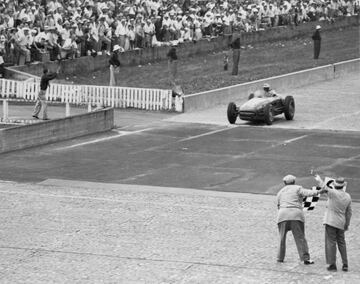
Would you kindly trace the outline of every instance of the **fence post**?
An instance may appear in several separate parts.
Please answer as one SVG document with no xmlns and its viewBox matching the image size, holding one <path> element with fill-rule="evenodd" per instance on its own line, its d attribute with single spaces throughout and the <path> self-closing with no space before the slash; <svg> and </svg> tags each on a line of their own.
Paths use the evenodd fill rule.
<svg viewBox="0 0 360 284">
<path fill-rule="evenodd" d="M 178 112 L 183 112 L 183 96 L 175 96 L 175 111 Z"/>
<path fill-rule="evenodd" d="M 8 101 L 7 99 L 3 99 L 3 121 L 7 121 L 8 119 Z"/>
<path fill-rule="evenodd" d="M 65 110 L 65 115 L 66 117 L 70 116 L 70 104 L 67 100 Z"/>
</svg>

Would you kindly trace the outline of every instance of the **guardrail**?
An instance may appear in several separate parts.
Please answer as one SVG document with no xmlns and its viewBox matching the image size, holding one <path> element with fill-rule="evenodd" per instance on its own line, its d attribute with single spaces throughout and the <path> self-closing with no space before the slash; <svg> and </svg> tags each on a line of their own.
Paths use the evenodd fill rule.
<svg viewBox="0 0 360 284">
<path fill-rule="evenodd" d="M 182 112 L 182 97 L 177 96 L 173 98 L 171 90 L 153 89 L 118 87 L 83 85 L 77 85 L 55 84 L 50 85 L 46 95 L 47 101 L 56 101 L 74 104 L 88 104 L 105 107 L 126 108 L 132 108 L 157 111 L 162 110 L 174 110 L 178 112 Z M 39 83 L 33 80 L 19 81 L 14 80 L 0 79 L 0 94 L 1 98 L 15 98 L 29 100 L 36 100 L 39 90 Z"/>
</svg>

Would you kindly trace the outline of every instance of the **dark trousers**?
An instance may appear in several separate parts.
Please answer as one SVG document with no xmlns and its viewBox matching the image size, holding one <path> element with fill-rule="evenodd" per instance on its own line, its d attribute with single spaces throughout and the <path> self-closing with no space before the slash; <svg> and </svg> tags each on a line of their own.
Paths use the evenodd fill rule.
<svg viewBox="0 0 360 284">
<path fill-rule="evenodd" d="M 326 261 L 328 265 L 335 264 L 336 266 L 336 245 L 337 245 L 344 265 L 348 265 L 347 254 L 345 236 L 345 231 L 328 225 L 325 225 L 325 249 Z"/>
<path fill-rule="evenodd" d="M 238 68 L 240 57 L 240 49 L 233 49 L 233 64 L 232 75 L 238 75 Z"/>
<path fill-rule="evenodd" d="M 283 261 L 285 257 L 286 251 L 286 235 L 288 231 L 292 231 L 292 232 L 301 261 L 309 260 L 310 256 L 307 242 L 305 238 L 305 232 L 304 223 L 300 221 L 296 220 L 290 220 L 288 221 L 283 221 L 278 224 L 279 233 L 280 239 L 279 237 L 279 242 L 277 258 L 279 261 Z"/>
<path fill-rule="evenodd" d="M 318 59 L 319 57 L 321 45 L 321 41 L 319 40 L 314 40 L 314 59 Z"/>
</svg>

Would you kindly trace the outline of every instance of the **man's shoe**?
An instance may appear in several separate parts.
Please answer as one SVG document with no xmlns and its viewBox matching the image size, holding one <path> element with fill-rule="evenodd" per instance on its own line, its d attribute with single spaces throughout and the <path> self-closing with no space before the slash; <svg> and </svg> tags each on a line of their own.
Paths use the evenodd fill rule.
<svg viewBox="0 0 360 284">
<path fill-rule="evenodd" d="M 347 272 L 348 272 L 348 265 L 343 265 L 342 270 L 342 271 Z"/>
<path fill-rule="evenodd" d="M 285 261 L 283 260 L 278 259 L 277 262 L 282 263 Z"/>
<path fill-rule="evenodd" d="M 37 119 L 39 119 L 39 117 L 35 115 L 31 116 Z"/>
<path fill-rule="evenodd" d="M 43 118 L 43 120 L 51 120 L 48 118 Z"/>
<path fill-rule="evenodd" d="M 314 261 L 310 259 L 309 260 L 305 260 L 304 263 L 305 265 L 309 265 L 314 264 Z"/>
<path fill-rule="evenodd" d="M 327 269 L 329 271 L 337 271 L 337 268 L 335 264 L 332 264 L 328 266 Z"/>
</svg>

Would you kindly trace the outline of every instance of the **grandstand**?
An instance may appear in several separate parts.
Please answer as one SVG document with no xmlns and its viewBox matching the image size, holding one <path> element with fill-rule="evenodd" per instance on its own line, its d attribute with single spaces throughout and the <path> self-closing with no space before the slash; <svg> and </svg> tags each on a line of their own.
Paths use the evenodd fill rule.
<svg viewBox="0 0 360 284">
<path fill-rule="evenodd" d="M 18 65 L 29 64 L 35 61 L 53 61 L 90 55 L 94 56 L 110 52 L 113 45 L 119 44 L 125 52 L 129 50 L 197 41 L 205 37 L 210 38 L 237 32 L 252 32 L 285 25 L 299 25 L 304 22 L 313 21 L 332 21 L 339 16 L 350 16 L 359 13 L 359 0 L 303 1 L 262 1 L 254 0 L 236 1 L 232 0 L 208 1 L 170 1 L 154 0 L 136 1 L 56 0 L 47 1 L 39 0 L 8 0 L 0 3 L 0 51 L 6 65 Z M 0 76 L 4 74 L 1 67 Z"/>
</svg>

